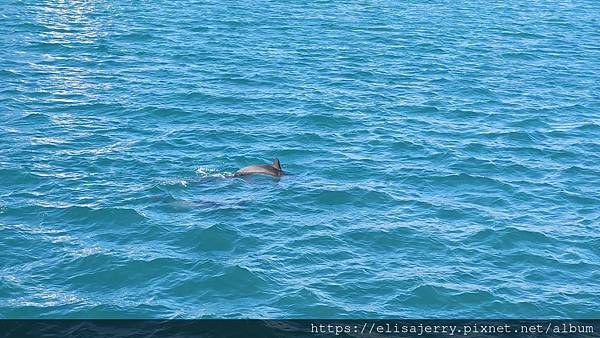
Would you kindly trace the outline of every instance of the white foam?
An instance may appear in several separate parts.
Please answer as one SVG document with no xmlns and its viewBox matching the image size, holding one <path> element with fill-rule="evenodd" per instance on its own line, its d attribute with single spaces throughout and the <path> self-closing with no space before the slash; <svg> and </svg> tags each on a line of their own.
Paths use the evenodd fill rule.
<svg viewBox="0 0 600 338">
<path fill-rule="evenodd" d="M 203 167 L 198 167 L 195 172 L 199 175 L 203 177 L 216 177 L 223 178 L 229 175 L 230 175 L 230 173 L 224 172 L 222 172 L 216 169 L 214 169 Z"/>
</svg>

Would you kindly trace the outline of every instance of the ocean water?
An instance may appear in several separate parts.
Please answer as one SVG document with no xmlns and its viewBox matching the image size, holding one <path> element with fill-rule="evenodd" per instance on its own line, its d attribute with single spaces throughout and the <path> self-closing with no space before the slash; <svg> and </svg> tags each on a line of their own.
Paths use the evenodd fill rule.
<svg viewBox="0 0 600 338">
<path fill-rule="evenodd" d="M 66 1 L 0 1 L 0 318 L 351 318 L 362 317 L 491 318 L 600 318 L 600 3 L 596 1 L 394 1 Z M 278 157 L 289 176 L 231 178 L 236 169 L 254 163 L 268 163 Z"/>
</svg>

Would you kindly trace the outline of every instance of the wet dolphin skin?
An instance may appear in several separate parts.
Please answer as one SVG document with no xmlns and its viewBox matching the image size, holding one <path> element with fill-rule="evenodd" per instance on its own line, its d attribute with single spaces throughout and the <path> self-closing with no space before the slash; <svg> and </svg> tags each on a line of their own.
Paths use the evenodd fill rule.
<svg viewBox="0 0 600 338">
<path fill-rule="evenodd" d="M 235 173 L 234 176 L 241 176 L 255 174 L 259 174 L 275 176 L 281 176 L 285 175 L 285 174 L 281 167 L 280 161 L 276 158 L 271 165 L 252 165 L 242 168 Z"/>
</svg>

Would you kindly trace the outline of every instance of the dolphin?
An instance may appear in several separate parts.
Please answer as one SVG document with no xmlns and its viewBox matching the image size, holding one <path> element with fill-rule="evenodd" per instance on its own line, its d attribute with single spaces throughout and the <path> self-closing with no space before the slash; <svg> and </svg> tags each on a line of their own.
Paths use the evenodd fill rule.
<svg viewBox="0 0 600 338">
<path fill-rule="evenodd" d="M 252 165 L 242 168 L 235 172 L 233 176 L 240 176 L 254 174 L 259 174 L 275 176 L 279 177 L 285 175 L 285 174 L 280 165 L 280 161 L 276 158 L 271 165 Z"/>
</svg>

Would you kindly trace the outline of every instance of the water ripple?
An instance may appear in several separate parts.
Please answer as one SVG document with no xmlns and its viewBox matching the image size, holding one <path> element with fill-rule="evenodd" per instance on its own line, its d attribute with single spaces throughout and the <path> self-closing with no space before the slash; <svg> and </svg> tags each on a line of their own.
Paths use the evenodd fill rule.
<svg viewBox="0 0 600 338">
<path fill-rule="evenodd" d="M 338 318 L 381 317 L 598 318 L 600 242 L 600 125 L 598 23 L 600 8 L 594 1 L 486 3 L 442 0 L 430 2 L 319 2 L 259 1 L 248 4 L 207 1 L 182 7 L 163 3 L 9 1 L 0 4 L 0 144 L 0 313 L 7 318 L 146 318 L 265 317 Z M 288 177 L 231 177 L 238 168 L 255 163 L 269 163 L 279 157 Z"/>
</svg>

